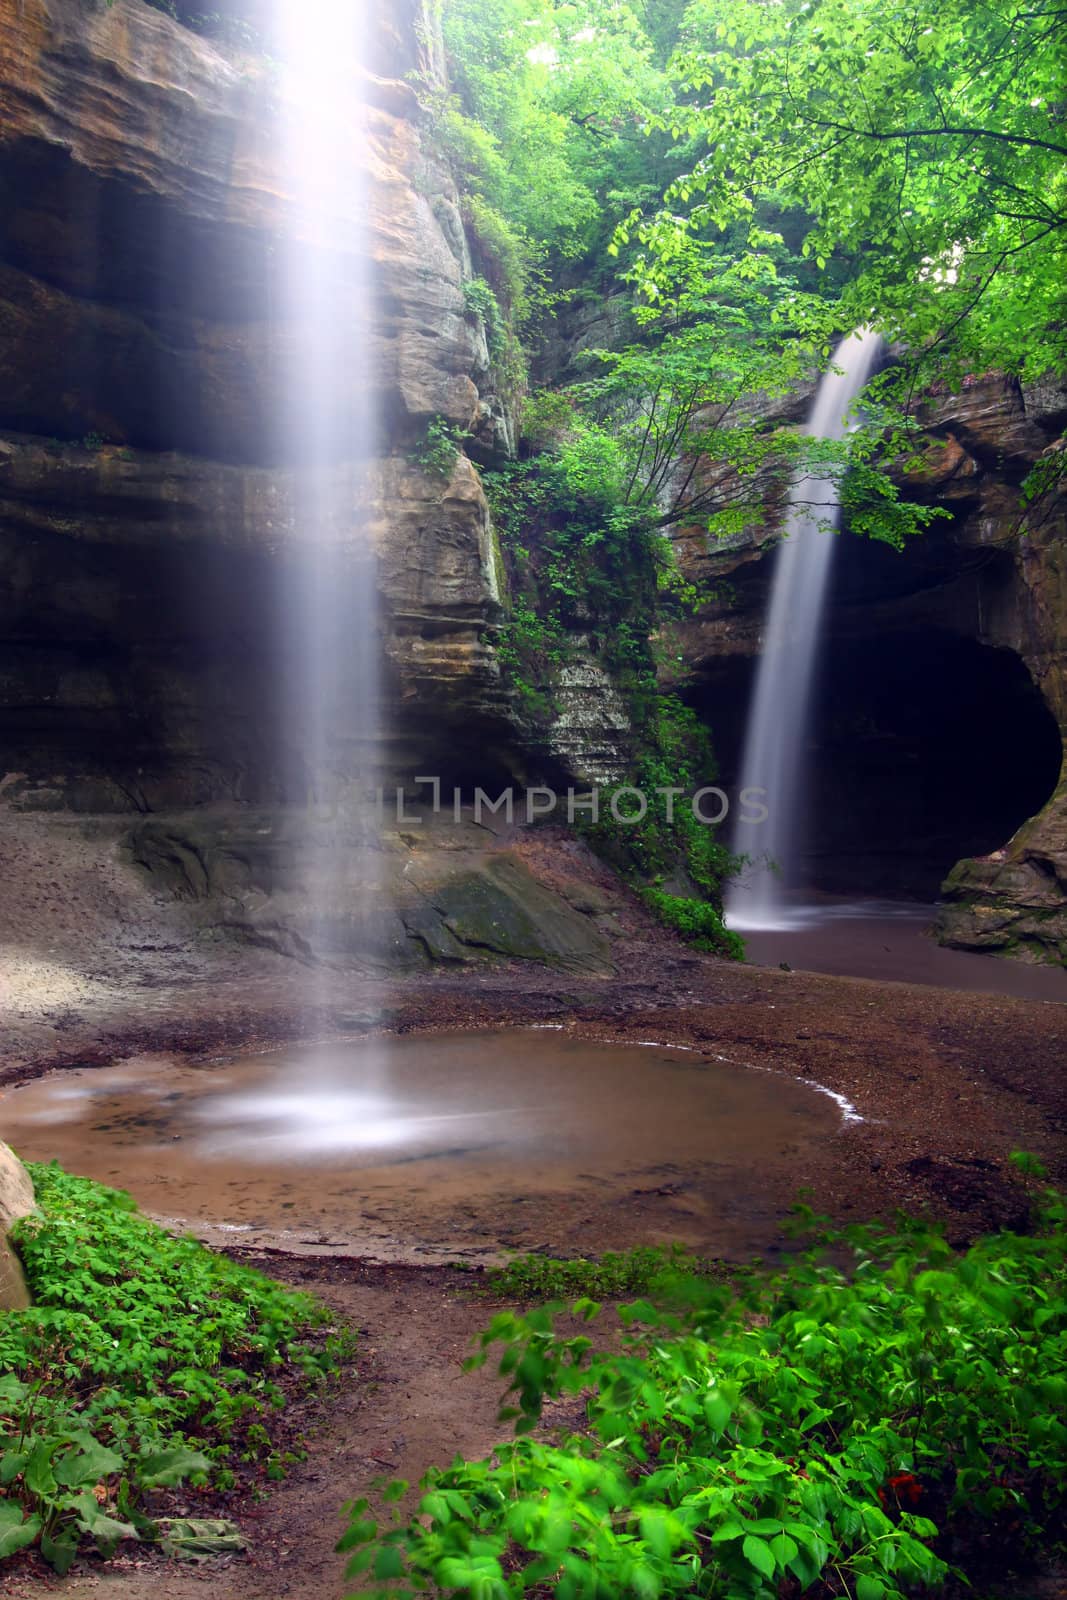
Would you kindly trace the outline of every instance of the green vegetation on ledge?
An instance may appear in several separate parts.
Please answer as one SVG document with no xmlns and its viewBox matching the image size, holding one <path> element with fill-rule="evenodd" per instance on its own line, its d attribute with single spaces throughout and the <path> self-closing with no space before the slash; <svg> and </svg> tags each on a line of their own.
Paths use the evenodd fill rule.
<svg viewBox="0 0 1067 1600">
<path fill-rule="evenodd" d="M 617 823 L 609 806 L 614 789 L 602 795 L 598 821 L 583 823 L 582 830 L 589 842 L 627 878 L 662 923 L 699 948 L 732 959 L 744 959 L 744 940 L 725 926 L 722 919 L 723 887 L 741 863 L 721 841 L 714 824 L 697 819 L 690 798 L 701 787 L 713 784 L 716 772 L 710 738 L 694 712 L 674 696 L 663 694 L 650 699 L 650 712 L 640 726 L 643 747 L 636 763 L 633 785 L 647 799 L 647 811 L 639 821 Z"/>
<path fill-rule="evenodd" d="M 66 1572 L 85 1537 L 109 1554 L 120 1539 L 159 1537 L 151 1512 L 151 1493 L 188 1480 L 223 1490 L 254 1469 L 281 1478 L 289 1455 L 271 1445 L 271 1418 L 283 1406 L 286 1388 L 319 1383 L 336 1365 L 340 1347 L 324 1328 L 329 1316 L 316 1302 L 204 1248 L 193 1239 L 176 1239 L 138 1213 L 129 1195 L 68 1174 L 54 1164 L 29 1166 L 39 1208 L 12 1231 L 34 1302 L 29 1309 L 0 1316 L 0 1558 L 35 1543 L 55 1570 Z"/>
<path fill-rule="evenodd" d="M 682 603 L 669 546 L 641 509 L 624 504 L 625 456 L 609 432 L 571 425 L 571 409 L 545 396 L 527 417 L 527 427 L 554 446 L 486 475 L 485 481 L 508 572 L 511 612 L 496 638 L 497 654 L 533 727 L 547 734 L 557 710 L 553 683 L 573 654 L 576 634 L 604 661 L 628 704 L 637 751 L 631 783 L 647 800 L 647 812 L 635 821 L 618 821 L 611 810 L 617 788 L 600 791 L 598 819 L 581 821 L 582 834 L 634 885 L 660 920 L 700 948 L 742 959 L 744 943 L 722 925 L 722 885 L 737 864 L 712 826 L 697 819 L 689 803 L 692 793 L 715 778 L 715 763 L 709 739 L 695 714 L 674 697 L 658 691 L 652 633 L 666 613 Z M 619 815 L 630 813 L 619 793 Z"/>
</svg>

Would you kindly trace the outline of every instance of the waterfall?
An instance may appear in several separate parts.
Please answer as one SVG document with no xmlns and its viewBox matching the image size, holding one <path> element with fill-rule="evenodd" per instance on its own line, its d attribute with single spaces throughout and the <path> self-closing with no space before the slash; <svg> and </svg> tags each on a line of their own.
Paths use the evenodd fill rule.
<svg viewBox="0 0 1067 1600">
<path fill-rule="evenodd" d="M 282 237 L 273 272 L 275 335 L 279 356 L 276 457 L 286 465 L 286 499 L 277 605 L 281 666 L 279 747 L 295 866 L 292 873 L 293 923 L 307 952 L 306 1010 L 320 1017 L 327 998 L 329 963 L 359 950 L 359 931 L 373 925 L 377 901 L 376 850 L 365 799 L 374 784 L 380 748 L 378 593 L 368 510 L 367 471 L 375 453 L 367 177 L 368 147 L 363 98 L 366 21 L 357 0 L 274 0 L 280 186 L 284 208 Z"/>
<path fill-rule="evenodd" d="M 784 538 L 777 552 L 765 636 L 745 738 L 739 790 L 763 790 L 767 818 L 760 823 L 737 821 L 732 848 L 754 860 L 729 891 L 726 901 L 727 924 L 736 929 L 779 929 L 791 925 L 785 897 L 795 872 L 804 826 L 804 748 L 808 734 L 813 677 L 835 540 L 829 525 L 835 524 L 839 511 L 837 478 L 814 477 L 802 472 L 795 476 L 788 498 Z M 878 335 L 866 329 L 845 338 L 834 353 L 831 369 L 821 379 L 804 432 L 815 438 L 842 439 L 850 428 L 849 413 L 871 373 L 880 344 Z"/>
</svg>

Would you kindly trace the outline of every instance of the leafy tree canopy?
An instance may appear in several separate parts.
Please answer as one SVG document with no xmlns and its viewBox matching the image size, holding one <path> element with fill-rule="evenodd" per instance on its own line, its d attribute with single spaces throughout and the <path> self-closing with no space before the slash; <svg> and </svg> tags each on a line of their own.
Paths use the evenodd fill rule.
<svg viewBox="0 0 1067 1600">
<path fill-rule="evenodd" d="M 509 255 L 503 234 L 509 235 L 512 261 L 524 269 L 550 255 L 558 260 L 586 254 L 598 238 L 605 241 L 625 205 L 655 203 L 671 173 L 655 173 L 655 155 L 646 138 L 654 117 L 668 115 L 672 98 L 668 80 L 637 12 L 624 0 L 450 0 L 443 12 L 443 30 L 452 66 L 453 92 L 435 107 L 440 137 L 457 165 L 470 201 L 474 226 L 499 257 Z M 609 192 L 622 183 L 626 200 L 612 202 Z"/>
<path fill-rule="evenodd" d="M 798 299 L 779 308 L 788 325 L 817 339 L 829 319 L 840 329 L 867 323 L 935 358 L 941 378 L 994 366 L 1032 377 L 1064 364 L 1063 295 L 1067 187 L 1062 68 L 1066 12 L 1049 0 L 746 0 L 693 0 L 674 64 L 680 93 L 666 120 L 674 137 L 701 148 L 688 170 L 667 189 L 661 209 L 639 227 L 645 250 L 639 278 L 654 302 L 693 278 L 708 240 L 739 226 L 758 241 L 773 216 L 801 215 L 800 253 L 815 261 L 831 294 L 826 302 Z"/>
</svg>

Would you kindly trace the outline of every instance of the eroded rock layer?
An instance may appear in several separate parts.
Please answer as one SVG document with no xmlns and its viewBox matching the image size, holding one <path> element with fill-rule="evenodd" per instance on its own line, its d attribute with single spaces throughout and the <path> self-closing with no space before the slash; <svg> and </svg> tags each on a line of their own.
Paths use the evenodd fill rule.
<svg viewBox="0 0 1067 1600">
<path fill-rule="evenodd" d="M 9 780 L 44 803 L 106 808 L 279 798 L 301 763 L 278 742 L 278 688 L 287 671 L 275 618 L 286 603 L 300 531 L 293 525 L 289 443 L 278 423 L 290 331 L 272 304 L 276 251 L 300 224 L 275 153 L 279 95 L 268 58 L 222 50 L 137 0 L 96 7 L 79 0 L 0 0 L 0 570 L 3 574 L 0 745 Z M 372 565 L 380 591 L 389 739 L 376 764 L 392 776 L 440 764 L 447 772 L 515 762 L 510 706 L 489 641 L 500 614 L 499 565 L 478 476 L 464 457 L 443 477 L 418 464 L 419 442 L 434 417 L 465 431 L 493 413 L 484 334 L 461 291 L 472 271 L 455 189 L 425 142 L 407 73 L 422 66 L 413 17 L 390 15 L 368 43 L 366 130 L 336 152 L 354 180 L 337 186 L 370 216 L 336 217 L 335 268 L 373 286 L 365 370 L 350 372 L 352 414 L 371 390 L 382 425 L 374 460 L 337 462 L 351 523 L 335 532 L 350 572 Z"/>
</svg>

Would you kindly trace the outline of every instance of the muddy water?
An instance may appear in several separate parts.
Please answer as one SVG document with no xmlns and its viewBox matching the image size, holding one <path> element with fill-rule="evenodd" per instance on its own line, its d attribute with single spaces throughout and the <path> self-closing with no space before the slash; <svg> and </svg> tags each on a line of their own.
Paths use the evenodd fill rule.
<svg viewBox="0 0 1067 1600">
<path fill-rule="evenodd" d="M 0 1103 L 0 1135 L 28 1160 L 58 1159 L 70 1169 L 130 1190 L 149 1213 L 212 1238 L 317 1250 L 344 1249 L 388 1259 L 480 1258 L 504 1248 L 596 1249 L 674 1237 L 727 1253 L 766 1249 L 773 1240 L 791 1173 L 846 1130 L 849 1112 L 816 1088 L 781 1074 L 724 1064 L 710 1054 L 664 1047 L 590 1043 L 545 1028 L 462 1035 L 425 1035 L 308 1046 L 205 1065 L 162 1056 L 133 1058 L 109 1068 L 62 1072 L 9 1092 Z"/>
<path fill-rule="evenodd" d="M 1067 1003 L 1067 970 L 1049 965 L 1037 965 L 940 947 L 929 932 L 937 910 L 934 906 L 908 902 L 839 900 L 828 896 L 786 901 L 781 929 L 743 931 L 748 961 L 761 966 L 787 965 L 794 969 L 854 977 L 922 984 L 963 991 L 997 994 L 1058 1003 Z"/>
</svg>

